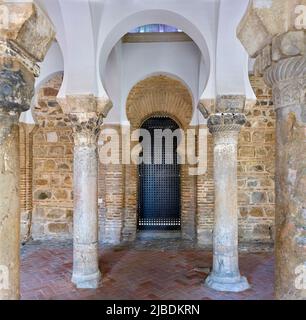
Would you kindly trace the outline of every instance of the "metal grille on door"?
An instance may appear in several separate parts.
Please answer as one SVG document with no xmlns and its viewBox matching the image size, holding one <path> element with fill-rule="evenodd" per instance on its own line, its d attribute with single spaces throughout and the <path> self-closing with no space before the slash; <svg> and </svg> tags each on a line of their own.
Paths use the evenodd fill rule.
<svg viewBox="0 0 306 320">
<path fill-rule="evenodd" d="M 143 148 L 142 156 L 148 160 L 149 159 L 148 163 L 143 163 L 138 166 L 139 179 L 138 202 L 138 230 L 179 230 L 181 226 L 180 211 L 180 166 L 177 162 L 177 154 L 178 138 L 168 139 L 163 138 L 161 148 L 155 148 L 157 141 L 155 141 L 154 132 L 155 129 L 165 130 L 169 129 L 173 132 L 179 127 L 175 121 L 167 117 L 154 117 L 149 119 L 143 124 L 142 129 L 147 129 L 151 136 L 151 147 Z M 169 165 L 167 159 L 174 159 Z"/>
</svg>

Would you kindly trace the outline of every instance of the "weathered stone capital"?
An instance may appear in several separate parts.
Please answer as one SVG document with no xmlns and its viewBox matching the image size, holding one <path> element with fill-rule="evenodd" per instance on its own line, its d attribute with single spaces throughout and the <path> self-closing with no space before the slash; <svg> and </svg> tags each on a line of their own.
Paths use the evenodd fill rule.
<svg viewBox="0 0 306 320">
<path fill-rule="evenodd" d="M 25 67 L 16 60 L 0 56 L 0 111 L 5 112 L 11 112 L 9 111 L 20 113 L 26 111 L 30 108 L 31 101 L 34 94 L 34 87 L 35 79 L 33 74 Z"/>
<path fill-rule="evenodd" d="M 242 126 L 246 123 L 246 118 L 244 114 L 238 113 L 235 114 L 231 113 L 218 113 L 210 116 L 208 120 L 208 127 L 211 133 L 214 134 L 221 132 L 230 133 L 230 132 L 239 133 L 239 130 L 240 132 Z"/>
<path fill-rule="evenodd" d="M 95 95 L 75 95 L 73 96 L 66 96 L 64 99 L 60 98 L 57 99 L 62 108 L 64 113 L 67 114 L 71 122 L 71 125 L 73 129 L 75 145 L 89 145 L 96 144 L 103 122 L 103 120 L 107 115 L 112 106 L 111 100 L 107 99 L 100 99 L 93 96 Z"/>
<path fill-rule="evenodd" d="M 277 85 L 281 82 L 285 82 L 292 81 L 299 79 L 305 79 L 306 75 L 306 56 L 297 56 L 292 58 L 283 59 L 272 65 L 266 70 L 265 75 L 265 82 L 271 87 Z"/>
<path fill-rule="evenodd" d="M 42 61 L 55 35 L 51 23 L 40 9 L 32 3 L 23 3 L 3 2 L 0 7 L 1 12 L 0 45 L 0 110 L 3 112 L 15 112 L 20 113 L 29 109 L 34 92 L 34 77 L 39 75 L 39 69 L 37 62 Z"/>
<path fill-rule="evenodd" d="M 103 123 L 103 116 L 99 115 L 91 114 L 92 115 L 84 114 L 71 114 L 67 117 L 69 117 L 71 124 L 73 130 L 74 142 L 76 146 L 83 146 L 96 145 L 100 133 L 101 127 Z"/>
<path fill-rule="evenodd" d="M 276 110 L 280 108 L 297 105 L 305 105 L 306 101 L 305 99 L 306 89 L 306 56 L 299 56 L 281 60 L 271 66 L 266 70 L 264 75 L 265 81 L 269 86 L 273 88 L 273 95 L 275 108 Z"/>
</svg>

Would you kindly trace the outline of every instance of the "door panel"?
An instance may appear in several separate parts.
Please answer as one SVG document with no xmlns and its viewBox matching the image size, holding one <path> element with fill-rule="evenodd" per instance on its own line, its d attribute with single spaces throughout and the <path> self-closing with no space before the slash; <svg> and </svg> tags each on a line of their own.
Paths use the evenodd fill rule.
<svg viewBox="0 0 306 320">
<path fill-rule="evenodd" d="M 181 225 L 180 216 L 180 166 L 177 162 L 177 139 L 173 139 L 173 149 L 170 143 L 166 148 L 166 140 L 163 138 L 162 148 L 158 149 L 162 154 L 162 164 L 154 164 L 154 147 L 156 143 L 154 140 L 154 129 L 170 129 L 173 131 L 179 128 L 177 124 L 172 119 L 165 117 L 151 118 L 144 123 L 142 127 L 150 132 L 151 136 L 151 150 L 144 150 L 144 152 L 150 152 L 151 160 L 151 164 L 140 164 L 138 167 L 139 180 L 138 201 L 138 230 L 179 230 Z M 173 152 L 173 164 L 166 164 L 165 157 L 167 152 Z M 148 155 L 142 154 L 145 158 Z"/>
</svg>

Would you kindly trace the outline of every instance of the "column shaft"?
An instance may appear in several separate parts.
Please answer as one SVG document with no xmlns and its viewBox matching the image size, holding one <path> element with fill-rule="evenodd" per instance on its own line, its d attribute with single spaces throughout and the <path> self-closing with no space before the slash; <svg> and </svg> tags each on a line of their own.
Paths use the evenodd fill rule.
<svg viewBox="0 0 306 320">
<path fill-rule="evenodd" d="M 281 60 L 266 70 L 265 79 L 268 84 L 273 87 L 273 95 L 276 112 L 276 228 L 275 251 L 275 294 L 277 299 L 300 300 L 306 299 L 306 175 L 306 106 L 305 102 L 306 92 L 306 57 L 301 56 Z"/>
<path fill-rule="evenodd" d="M 73 271 L 73 276 L 72 281 L 80 288 L 94 288 L 98 287 L 100 279 L 100 274 L 98 262 L 98 202 L 98 162 L 97 147 L 94 143 L 90 145 L 76 145 L 74 149 L 74 248 Z"/>
<path fill-rule="evenodd" d="M 73 260 L 73 271 L 72 282 L 79 288 L 96 288 L 100 285 L 101 275 L 99 270 L 98 247 L 98 162 L 97 141 L 103 121 L 103 116 L 99 115 L 95 112 L 78 112 L 68 114 L 72 124 L 74 139 L 74 237 Z M 85 106 L 89 107 L 94 106 L 94 100 L 85 96 L 67 98 L 68 106 Z"/>
<path fill-rule="evenodd" d="M 216 276 L 235 278 L 240 276 L 238 266 L 238 230 L 237 207 L 237 146 L 238 132 L 226 132 L 226 136 L 223 131 L 214 133 L 214 171 L 215 193 L 215 214 L 213 247 L 214 255 L 214 261 L 213 268 Z"/>
<path fill-rule="evenodd" d="M 19 256 L 20 238 L 20 221 L 19 198 L 19 139 L 18 114 L 11 115 L 3 112 L 0 116 L 0 300 L 4 300 L 19 299 L 20 295 L 20 290 L 19 286 L 20 278 L 19 274 L 20 260 Z"/>
<path fill-rule="evenodd" d="M 214 172 L 215 194 L 215 210 L 213 240 L 213 269 L 205 282 L 208 287 L 220 291 L 240 292 L 249 288 L 249 285 L 245 277 L 240 276 L 238 261 L 238 219 L 237 196 L 237 154 L 238 136 L 241 126 L 244 122 L 244 115 L 223 114 L 219 114 L 210 117 L 209 122 L 209 126 L 214 138 Z"/>
</svg>

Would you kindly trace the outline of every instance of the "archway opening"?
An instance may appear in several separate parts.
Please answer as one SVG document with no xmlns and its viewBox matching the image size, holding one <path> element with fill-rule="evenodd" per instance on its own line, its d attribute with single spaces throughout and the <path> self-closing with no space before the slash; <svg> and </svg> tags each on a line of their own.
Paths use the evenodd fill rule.
<svg viewBox="0 0 306 320">
<path fill-rule="evenodd" d="M 145 121 L 140 128 L 147 133 L 141 136 L 140 141 L 143 147 L 140 157 L 143 159 L 138 166 L 138 230 L 181 230 L 181 220 L 180 205 L 181 201 L 180 182 L 180 172 L 181 170 L 179 162 L 177 149 L 179 144 L 180 137 L 178 133 L 179 126 L 174 120 L 169 117 L 163 116 L 153 116 Z"/>
</svg>

